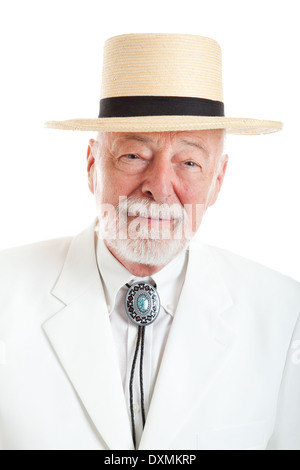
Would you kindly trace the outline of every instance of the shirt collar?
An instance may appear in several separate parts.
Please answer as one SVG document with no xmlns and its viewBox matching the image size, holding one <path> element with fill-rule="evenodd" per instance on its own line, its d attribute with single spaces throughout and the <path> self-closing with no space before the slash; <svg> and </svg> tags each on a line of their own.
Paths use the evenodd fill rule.
<svg viewBox="0 0 300 470">
<path fill-rule="evenodd" d="M 98 266 L 101 277 L 109 314 L 114 306 L 118 291 L 127 283 L 131 283 L 137 280 L 142 279 L 146 282 L 153 280 L 156 284 L 161 304 L 168 313 L 173 316 L 175 312 L 182 287 L 184 282 L 188 259 L 188 255 L 186 251 L 182 252 L 173 260 L 161 270 L 152 276 L 145 278 L 137 278 L 126 269 L 110 252 L 102 239 L 98 238 L 97 245 L 97 258 Z"/>
<path fill-rule="evenodd" d="M 104 243 L 103 239 L 98 238 L 97 243 L 97 258 L 98 266 L 102 280 L 107 305 L 109 313 L 113 309 L 117 293 L 126 283 L 130 283 L 134 278 L 134 276 L 113 256 Z"/>
<path fill-rule="evenodd" d="M 161 303 L 165 310 L 173 316 L 176 310 L 178 302 L 185 278 L 186 271 L 188 262 L 188 251 L 182 251 L 179 255 L 168 264 L 161 270 L 152 276 L 157 286 L 157 290 L 160 297 Z"/>
</svg>

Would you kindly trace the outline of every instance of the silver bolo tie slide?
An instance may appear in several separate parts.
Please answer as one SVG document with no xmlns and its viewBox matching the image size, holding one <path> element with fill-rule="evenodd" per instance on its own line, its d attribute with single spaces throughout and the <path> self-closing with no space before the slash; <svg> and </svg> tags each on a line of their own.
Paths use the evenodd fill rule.
<svg viewBox="0 0 300 470">
<path fill-rule="evenodd" d="M 125 309 L 129 318 L 138 328 L 138 333 L 136 347 L 133 359 L 131 371 L 129 387 L 130 401 L 130 406 L 132 433 L 134 446 L 136 449 L 136 437 L 134 417 L 133 396 L 133 386 L 134 374 L 139 348 L 141 344 L 140 363 L 140 384 L 141 406 L 143 429 L 145 425 L 144 388 L 143 385 L 143 363 L 144 349 L 145 327 L 153 323 L 158 316 L 160 309 L 160 299 L 155 287 L 148 283 L 144 282 L 136 282 L 131 285 L 127 284 L 128 289 L 125 300 Z"/>
</svg>

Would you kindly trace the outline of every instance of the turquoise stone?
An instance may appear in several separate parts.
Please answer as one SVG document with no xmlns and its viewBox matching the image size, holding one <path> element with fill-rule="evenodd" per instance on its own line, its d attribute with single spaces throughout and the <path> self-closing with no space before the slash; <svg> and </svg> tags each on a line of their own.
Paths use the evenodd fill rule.
<svg viewBox="0 0 300 470">
<path fill-rule="evenodd" d="M 148 297 L 147 299 L 146 295 L 143 294 L 139 296 L 137 301 L 137 305 L 141 313 L 145 313 L 147 311 L 149 304 Z"/>
</svg>

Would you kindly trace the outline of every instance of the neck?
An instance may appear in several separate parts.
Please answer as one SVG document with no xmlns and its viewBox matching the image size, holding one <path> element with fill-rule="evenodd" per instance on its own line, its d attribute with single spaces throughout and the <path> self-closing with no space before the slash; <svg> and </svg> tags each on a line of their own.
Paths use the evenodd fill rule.
<svg viewBox="0 0 300 470">
<path fill-rule="evenodd" d="M 106 247 L 117 260 L 133 275 L 137 277 L 147 277 L 152 275 L 158 272 L 165 267 L 163 266 L 165 265 L 157 266 L 153 266 L 136 263 L 130 261 L 116 254 L 116 253 L 112 247 L 108 246 L 106 242 L 105 243 Z"/>
</svg>

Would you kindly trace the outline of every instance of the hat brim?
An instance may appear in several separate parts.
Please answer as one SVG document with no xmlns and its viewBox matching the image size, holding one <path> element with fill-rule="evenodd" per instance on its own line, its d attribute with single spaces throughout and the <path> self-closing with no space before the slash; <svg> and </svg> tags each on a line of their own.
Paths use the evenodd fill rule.
<svg viewBox="0 0 300 470">
<path fill-rule="evenodd" d="M 49 121 L 45 123 L 45 127 L 54 129 L 67 130 L 109 132 L 153 132 L 176 131 L 185 131 L 215 129 L 226 129 L 228 133 L 240 135 L 256 135 L 273 133 L 281 130 L 283 126 L 282 122 L 247 118 L 213 117 L 189 116 L 142 116 L 140 117 L 127 117 L 109 118 L 87 119 L 76 119 L 60 121 Z"/>
</svg>

